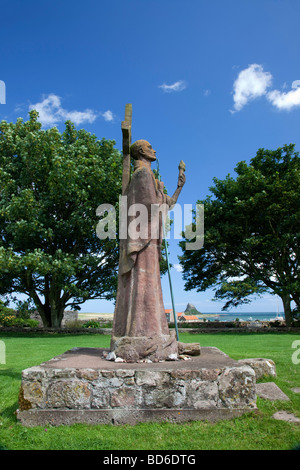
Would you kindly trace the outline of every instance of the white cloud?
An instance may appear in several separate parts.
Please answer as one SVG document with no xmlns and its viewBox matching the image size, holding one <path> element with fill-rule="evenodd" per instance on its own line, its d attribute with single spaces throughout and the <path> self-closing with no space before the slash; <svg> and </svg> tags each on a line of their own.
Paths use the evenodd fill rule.
<svg viewBox="0 0 300 470">
<path fill-rule="evenodd" d="M 102 113 L 103 118 L 107 121 L 112 121 L 114 120 L 114 116 L 112 112 L 109 110 L 105 111 L 107 112 Z"/>
<path fill-rule="evenodd" d="M 251 64 L 245 69 L 240 72 L 237 78 L 234 83 L 233 87 L 234 93 L 233 97 L 234 103 L 234 110 L 231 112 L 239 111 L 250 101 L 254 99 L 262 96 L 266 94 L 267 88 L 271 85 L 272 79 L 272 75 L 268 72 L 264 72 L 263 67 L 257 64 Z"/>
<path fill-rule="evenodd" d="M 174 264 L 173 266 L 176 271 L 179 272 L 183 272 L 183 267 L 179 264 Z"/>
<path fill-rule="evenodd" d="M 159 88 L 162 88 L 163 91 L 167 93 L 177 92 L 181 91 L 185 89 L 187 85 L 186 85 L 185 81 L 181 80 L 178 81 L 173 83 L 173 84 L 168 85 L 166 84 L 159 85 Z"/>
<path fill-rule="evenodd" d="M 39 121 L 45 126 L 51 126 L 64 121 L 69 120 L 73 121 L 77 125 L 84 123 L 82 122 L 87 122 L 91 123 L 94 122 L 98 115 L 91 109 L 87 109 L 84 111 L 69 111 L 65 109 L 61 106 L 61 101 L 60 97 L 54 94 L 50 94 L 41 101 L 35 104 L 30 105 L 29 108 L 30 110 L 34 109 L 39 112 Z"/>
<path fill-rule="evenodd" d="M 267 94 L 267 98 L 271 103 L 274 106 L 279 110 L 290 110 L 295 107 L 300 106 L 300 87 L 289 91 L 290 92 L 280 92 L 279 90 L 275 90 L 271 91 Z"/>
</svg>

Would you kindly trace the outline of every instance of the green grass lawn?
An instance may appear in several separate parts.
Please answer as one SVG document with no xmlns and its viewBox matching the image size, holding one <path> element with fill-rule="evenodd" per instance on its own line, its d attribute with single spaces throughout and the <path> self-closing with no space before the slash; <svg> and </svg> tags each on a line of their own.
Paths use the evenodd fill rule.
<svg viewBox="0 0 300 470">
<path fill-rule="evenodd" d="M 90 334 L 79 335 L 41 334 L 20 334 L 7 332 L 0 334 L 0 340 L 4 341 L 6 348 L 6 364 L 0 364 L 0 447 L 13 450 L 184 450 L 261 450 L 292 449 L 300 446 L 300 425 L 276 420 L 271 417 L 276 411 L 285 410 L 300 417 L 300 394 L 292 393 L 291 388 L 300 386 L 300 364 L 296 365 L 292 363 L 292 343 L 296 340 L 300 340 L 300 335 L 288 333 L 236 333 L 194 334 L 184 333 L 180 335 L 180 340 L 186 342 L 199 342 L 203 346 L 216 346 L 235 360 L 250 357 L 262 357 L 275 360 L 278 378 L 272 379 L 289 397 L 291 401 L 277 401 L 273 402 L 257 398 L 258 410 L 241 417 L 212 424 L 208 422 L 192 422 L 184 424 L 156 423 L 143 423 L 133 426 L 93 425 L 77 424 L 70 426 L 26 428 L 16 421 L 15 412 L 18 407 L 18 394 L 21 382 L 21 374 L 22 370 L 50 359 L 74 347 L 109 347 L 110 336 Z"/>
</svg>

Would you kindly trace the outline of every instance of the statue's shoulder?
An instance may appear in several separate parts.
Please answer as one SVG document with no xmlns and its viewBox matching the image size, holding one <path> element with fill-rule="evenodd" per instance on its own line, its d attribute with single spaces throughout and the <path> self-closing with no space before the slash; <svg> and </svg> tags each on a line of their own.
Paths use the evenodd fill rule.
<svg viewBox="0 0 300 470">
<path fill-rule="evenodd" d="M 145 166 L 141 166 L 137 168 L 136 168 L 133 174 L 133 175 L 148 174 L 150 175 L 152 172 L 148 170 Z"/>
<path fill-rule="evenodd" d="M 157 191 L 155 179 L 152 171 L 146 168 L 141 166 L 135 170 L 132 176 L 128 189 L 128 194 L 134 194 L 137 192 L 143 193 L 143 198 L 149 199 L 150 198 L 151 200 L 156 198 L 156 193 Z"/>
<path fill-rule="evenodd" d="M 140 167 L 136 169 L 135 170 L 132 176 L 132 179 L 144 180 L 148 180 L 150 181 L 154 180 L 154 176 L 152 171 L 143 166 Z"/>
</svg>

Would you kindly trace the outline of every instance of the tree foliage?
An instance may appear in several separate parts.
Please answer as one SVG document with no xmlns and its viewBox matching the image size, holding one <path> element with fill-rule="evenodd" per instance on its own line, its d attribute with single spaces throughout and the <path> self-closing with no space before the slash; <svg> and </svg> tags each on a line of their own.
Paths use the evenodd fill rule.
<svg viewBox="0 0 300 470">
<path fill-rule="evenodd" d="M 227 300 L 223 309 L 249 302 L 253 294 L 260 295 L 267 291 L 280 296 L 283 302 L 287 324 L 291 321 L 291 299 L 299 306 L 300 289 L 299 272 L 300 206 L 300 160 L 293 144 L 274 150 L 259 149 L 256 155 L 248 164 L 244 161 L 239 162 L 235 169 L 237 177 L 227 176 L 225 180 L 214 179 L 214 186 L 209 189 L 213 194 L 198 202 L 204 204 L 205 241 L 203 249 L 196 251 L 185 251 L 185 242 L 180 242 L 184 254 L 180 257 L 183 268 L 186 290 L 196 288 L 199 292 L 211 287 L 215 288 L 215 299 Z"/>
<path fill-rule="evenodd" d="M 61 134 L 56 127 L 42 131 L 37 111 L 31 111 L 29 120 L 25 122 L 19 118 L 15 124 L 4 121 L 0 122 L 0 295 L 23 293 L 33 300 L 46 326 L 56 327 L 60 325 L 64 309 L 68 306 L 73 309 L 88 299 L 111 298 L 116 294 L 116 270 L 118 262 L 118 247 L 117 240 L 100 240 L 96 234 L 97 217 L 96 210 L 100 204 L 105 203 L 117 206 L 121 187 L 122 166 L 120 153 L 114 148 L 114 141 L 100 140 L 84 130 L 76 130 L 73 124 L 68 120 L 65 125 L 65 131 Z"/>
</svg>

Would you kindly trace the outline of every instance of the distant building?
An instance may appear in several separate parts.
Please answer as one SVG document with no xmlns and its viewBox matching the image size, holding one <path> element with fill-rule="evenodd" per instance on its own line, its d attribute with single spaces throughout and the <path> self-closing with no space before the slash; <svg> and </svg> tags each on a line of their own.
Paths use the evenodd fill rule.
<svg viewBox="0 0 300 470">
<path fill-rule="evenodd" d="M 199 321 L 198 317 L 194 315 L 191 315 L 181 314 L 179 318 L 178 317 L 178 321 L 187 322 L 192 322 Z"/>
<path fill-rule="evenodd" d="M 169 322 L 171 321 L 171 316 L 173 319 L 173 310 L 171 309 L 165 309 L 165 313 L 167 318 L 168 323 Z"/>
<path fill-rule="evenodd" d="M 174 320 L 173 309 L 165 309 L 165 312 L 167 319 L 168 322 L 174 322 Z M 178 322 L 180 317 L 181 316 L 183 315 L 183 312 L 176 312 L 177 320 Z"/>
</svg>

